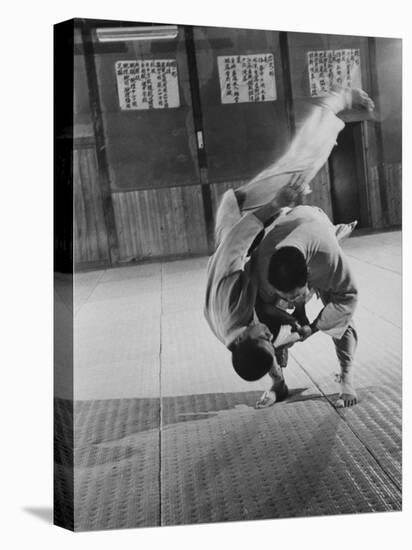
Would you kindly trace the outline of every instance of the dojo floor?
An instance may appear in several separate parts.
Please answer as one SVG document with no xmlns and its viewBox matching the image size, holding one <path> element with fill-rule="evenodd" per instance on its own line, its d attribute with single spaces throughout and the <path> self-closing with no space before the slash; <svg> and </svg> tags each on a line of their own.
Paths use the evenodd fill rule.
<svg viewBox="0 0 412 550">
<path fill-rule="evenodd" d="M 349 411 L 334 408 L 338 388 L 332 378 L 339 369 L 330 338 L 321 334 L 294 346 L 285 375 L 291 394 L 287 400 L 266 410 L 254 410 L 255 401 L 269 384 L 268 377 L 256 383 L 243 382 L 232 370 L 229 354 L 210 332 L 202 316 L 206 258 L 140 265 L 78 274 L 75 279 L 74 376 L 75 511 L 74 526 L 77 530 L 101 529 L 399 510 L 401 506 L 401 334 L 402 306 L 401 283 L 401 231 L 355 235 L 343 244 L 360 287 L 360 303 L 355 317 L 360 339 L 356 363 L 356 379 L 360 404 Z M 71 423 L 67 391 L 56 383 L 57 425 L 63 429 Z"/>
</svg>

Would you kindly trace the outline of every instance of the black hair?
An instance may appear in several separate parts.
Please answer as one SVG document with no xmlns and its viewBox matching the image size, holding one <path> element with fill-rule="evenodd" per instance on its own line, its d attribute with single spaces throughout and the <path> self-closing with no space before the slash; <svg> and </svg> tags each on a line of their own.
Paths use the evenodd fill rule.
<svg viewBox="0 0 412 550">
<path fill-rule="evenodd" d="M 269 263 L 268 276 L 269 283 L 276 289 L 282 292 L 289 292 L 297 288 L 302 288 L 307 282 L 308 272 L 304 255 L 296 247 L 290 246 L 286 246 L 280 248 L 273 254 Z"/>
<path fill-rule="evenodd" d="M 243 379 L 247 381 L 254 381 L 258 380 L 268 373 L 273 364 L 273 354 L 253 339 L 248 338 L 231 347 L 232 355 L 232 364 L 237 374 Z"/>
</svg>

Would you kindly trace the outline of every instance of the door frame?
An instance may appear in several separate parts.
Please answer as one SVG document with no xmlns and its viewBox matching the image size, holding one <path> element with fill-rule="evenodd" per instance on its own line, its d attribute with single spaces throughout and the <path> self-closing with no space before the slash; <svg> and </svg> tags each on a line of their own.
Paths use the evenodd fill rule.
<svg viewBox="0 0 412 550">
<path fill-rule="evenodd" d="M 367 139 L 367 122 L 364 120 L 357 120 L 353 121 L 347 121 L 345 125 L 351 132 L 353 140 L 355 155 L 355 164 L 357 191 L 360 204 L 359 207 L 359 225 L 366 229 L 371 228 L 372 222 L 370 207 L 369 186 L 368 154 Z M 331 157 L 327 160 L 330 185 L 331 206 L 332 212 L 333 222 L 336 223 L 334 210 L 333 181 L 334 171 L 331 166 Z"/>
</svg>

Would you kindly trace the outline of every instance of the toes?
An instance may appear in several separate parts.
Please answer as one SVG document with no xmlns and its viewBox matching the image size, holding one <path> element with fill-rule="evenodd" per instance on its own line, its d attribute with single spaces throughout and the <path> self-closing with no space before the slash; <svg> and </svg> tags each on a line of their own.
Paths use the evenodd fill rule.
<svg viewBox="0 0 412 550">
<path fill-rule="evenodd" d="M 375 107 L 374 101 L 369 98 L 368 97 L 367 103 L 367 107 L 368 111 L 373 111 Z"/>
<path fill-rule="evenodd" d="M 369 97 L 367 93 L 362 90 L 358 89 L 359 90 L 353 90 L 353 98 L 354 106 L 359 108 L 363 108 L 369 111 L 373 111 L 375 107 L 373 100 Z"/>
<path fill-rule="evenodd" d="M 272 392 L 265 392 L 260 399 L 256 402 L 255 407 L 257 409 L 261 409 L 266 408 L 272 405 L 276 402 L 276 395 Z"/>
<path fill-rule="evenodd" d="M 255 406 L 256 409 L 262 409 L 267 408 L 271 406 L 276 402 L 274 401 L 267 401 L 265 402 L 257 402 Z"/>
<path fill-rule="evenodd" d="M 366 93 L 364 97 L 362 97 L 362 105 L 369 111 L 373 111 L 375 106 L 375 105 L 372 99 L 371 99 Z"/>
<path fill-rule="evenodd" d="M 340 396 L 337 400 L 335 404 L 336 408 L 348 408 L 352 407 L 358 403 L 358 402 L 357 398 L 353 396 L 347 397 Z"/>
</svg>

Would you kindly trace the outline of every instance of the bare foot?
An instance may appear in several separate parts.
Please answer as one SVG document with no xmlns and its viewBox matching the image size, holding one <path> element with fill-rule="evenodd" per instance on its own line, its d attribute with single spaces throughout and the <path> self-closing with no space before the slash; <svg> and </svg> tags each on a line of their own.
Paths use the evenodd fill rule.
<svg viewBox="0 0 412 550">
<path fill-rule="evenodd" d="M 269 390 L 264 392 L 258 401 L 256 402 L 255 407 L 256 409 L 260 409 L 267 408 L 275 404 L 277 399 L 276 394 L 273 390 Z"/>
<path fill-rule="evenodd" d="M 359 109 L 364 109 L 370 112 L 374 111 L 375 105 L 373 101 L 366 92 L 360 89 L 352 89 L 352 107 Z"/>
<path fill-rule="evenodd" d="M 255 408 L 258 409 L 267 408 L 273 405 L 277 402 L 284 400 L 288 395 L 288 388 L 282 379 L 272 386 L 270 390 L 265 391 L 257 402 L 256 401 Z"/>
<path fill-rule="evenodd" d="M 356 392 L 353 385 L 352 377 L 349 375 L 340 375 L 340 374 L 336 376 L 336 380 L 340 385 L 340 392 L 339 397 L 335 404 L 336 408 L 346 408 L 351 407 L 357 404 L 358 400 Z"/>
<path fill-rule="evenodd" d="M 335 231 L 336 237 L 340 242 L 347 238 L 352 233 L 356 226 L 357 226 L 358 222 L 357 220 L 354 221 L 348 224 L 339 224 L 335 226 Z"/>
</svg>

